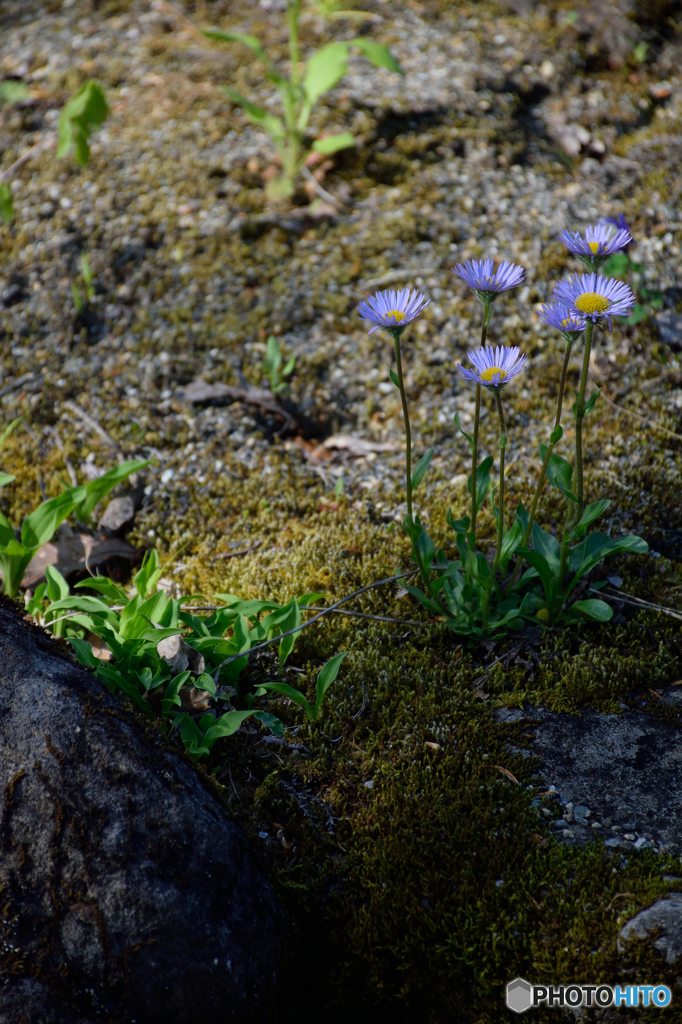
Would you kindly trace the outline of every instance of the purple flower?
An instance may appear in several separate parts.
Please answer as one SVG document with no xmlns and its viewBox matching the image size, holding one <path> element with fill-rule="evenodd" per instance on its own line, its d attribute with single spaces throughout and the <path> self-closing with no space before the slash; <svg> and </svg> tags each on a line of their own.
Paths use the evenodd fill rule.
<svg viewBox="0 0 682 1024">
<path fill-rule="evenodd" d="M 544 305 L 539 313 L 540 320 L 561 332 L 567 341 L 575 341 L 579 335 L 586 327 L 586 321 L 582 316 L 578 316 L 565 306 L 553 303 Z"/>
<path fill-rule="evenodd" d="M 360 301 L 357 306 L 359 318 L 374 325 L 368 333 L 371 334 L 381 327 L 391 333 L 396 331 L 400 332 L 411 322 L 418 317 L 430 300 L 416 290 L 405 289 L 376 292 L 365 300 Z"/>
<path fill-rule="evenodd" d="M 622 212 L 614 218 L 602 218 L 602 223 L 613 225 L 618 230 L 626 230 L 629 234 L 629 226 Z"/>
<path fill-rule="evenodd" d="M 615 228 L 610 223 L 587 226 L 584 240 L 579 232 L 563 231 L 557 236 L 566 246 L 570 252 L 577 256 L 589 270 L 596 271 L 612 255 L 627 246 L 633 240 L 627 226 Z"/>
<path fill-rule="evenodd" d="M 512 378 L 523 370 L 527 359 L 527 355 L 521 355 L 518 346 L 482 346 L 469 352 L 468 357 L 474 366 L 474 370 L 457 365 L 457 369 L 461 378 L 491 388 L 500 388 L 506 385 Z"/>
<path fill-rule="evenodd" d="M 492 259 L 484 260 L 469 260 L 450 269 L 474 290 L 481 301 L 491 303 L 502 292 L 518 286 L 524 281 L 524 268 L 510 262 L 502 262 L 496 269 Z"/>
<path fill-rule="evenodd" d="M 629 286 L 614 278 L 606 278 L 595 273 L 570 275 L 555 286 L 552 297 L 558 303 L 567 307 L 572 315 L 597 322 L 606 319 L 609 323 L 612 315 L 627 315 L 636 301 L 635 297 Z"/>
</svg>

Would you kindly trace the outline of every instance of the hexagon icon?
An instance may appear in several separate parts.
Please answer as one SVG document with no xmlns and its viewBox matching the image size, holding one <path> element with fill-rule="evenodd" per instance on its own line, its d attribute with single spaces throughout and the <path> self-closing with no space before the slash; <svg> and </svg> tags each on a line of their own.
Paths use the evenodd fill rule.
<svg viewBox="0 0 682 1024">
<path fill-rule="evenodd" d="M 517 1013 L 522 1013 L 531 1007 L 532 1003 L 532 985 L 522 978 L 517 978 L 507 984 L 506 997 L 506 1001 L 508 1008 Z"/>
</svg>

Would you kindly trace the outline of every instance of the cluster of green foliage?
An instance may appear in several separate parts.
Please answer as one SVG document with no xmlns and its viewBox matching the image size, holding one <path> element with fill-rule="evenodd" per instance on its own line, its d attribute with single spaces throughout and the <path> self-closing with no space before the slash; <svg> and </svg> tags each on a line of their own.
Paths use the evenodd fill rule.
<svg viewBox="0 0 682 1024">
<path fill-rule="evenodd" d="M 231 100 L 242 109 L 250 121 L 267 132 L 276 151 L 282 172 L 268 183 L 267 190 L 271 198 L 280 199 L 292 196 L 296 181 L 311 152 L 327 156 L 354 145 L 356 140 L 349 131 L 314 139 L 309 149 L 306 140 L 312 113 L 321 97 L 340 82 L 346 74 L 351 48 L 355 48 L 375 66 L 402 73 L 398 63 L 387 47 L 363 36 L 346 41 L 334 41 L 311 53 L 305 62 L 301 57 L 299 41 L 299 22 L 302 0 L 287 0 L 286 17 L 289 42 L 290 72 L 286 75 L 277 70 L 256 36 L 209 28 L 204 33 L 207 37 L 225 43 L 240 43 L 248 47 L 265 67 L 266 78 L 276 86 L 280 96 L 282 113 L 279 117 L 230 88 L 223 88 Z M 318 5 L 319 13 L 334 14 L 333 5 Z"/>
<path fill-rule="evenodd" d="M 87 80 L 66 103 L 61 111 L 58 124 L 57 157 L 64 158 L 73 150 L 77 162 L 82 168 L 88 164 L 90 153 L 89 140 L 94 130 L 102 125 L 111 112 L 102 85 L 94 80 Z M 0 218 L 6 225 L 14 219 L 14 211 L 10 183 L 0 180 Z M 6 81 L 0 84 L 0 102 L 16 103 L 25 98 L 27 93 L 26 87 L 21 83 Z"/>
</svg>

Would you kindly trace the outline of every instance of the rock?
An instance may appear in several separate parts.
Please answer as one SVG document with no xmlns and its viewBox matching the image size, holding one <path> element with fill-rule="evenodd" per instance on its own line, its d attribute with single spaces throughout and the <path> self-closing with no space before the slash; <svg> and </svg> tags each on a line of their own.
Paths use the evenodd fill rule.
<svg viewBox="0 0 682 1024">
<path fill-rule="evenodd" d="M 587 827 L 594 820 L 611 821 L 621 837 L 635 844 L 644 832 L 645 842 L 677 848 L 682 846 L 682 774 L 679 767 L 679 727 L 675 722 L 636 711 L 619 714 L 606 714 L 587 709 L 578 715 L 551 712 L 547 709 L 525 707 L 524 712 L 535 731 L 530 751 L 540 759 L 542 782 L 555 786 L 564 800 L 564 817 Z M 682 710 L 682 695 L 673 687 L 663 691 L 661 705 Z M 591 828 L 575 829 L 576 841 L 582 844 L 597 838 Z M 518 714 L 517 710 L 500 709 L 494 713 L 497 721 L 513 721 Z"/>
<path fill-rule="evenodd" d="M 628 940 L 634 937 L 645 939 L 653 930 L 660 930 L 660 933 L 653 943 L 654 948 L 663 955 L 668 964 L 674 964 L 682 955 L 682 892 L 674 892 L 663 898 L 638 913 L 622 927 L 619 934 L 618 945 L 621 950 Z"/>
<path fill-rule="evenodd" d="M 100 538 L 84 533 L 76 533 L 63 523 L 53 541 L 47 543 L 38 550 L 27 567 L 22 582 L 22 588 L 34 588 L 44 581 L 46 566 L 55 566 L 63 576 L 67 577 L 77 571 L 104 569 L 114 560 L 123 559 L 130 562 L 137 556 L 137 549 L 122 539 L 114 537 L 110 538 Z"/>
<path fill-rule="evenodd" d="M 682 313 L 678 313 L 671 309 L 666 309 L 656 312 L 654 317 L 655 323 L 659 330 L 661 341 L 673 348 L 678 349 L 682 348 Z"/>
<path fill-rule="evenodd" d="M 174 676 L 189 669 L 192 673 L 199 674 L 205 671 L 205 661 L 203 655 L 185 642 L 179 634 L 162 639 L 157 646 L 157 650 L 161 658 L 169 664 Z"/>
<path fill-rule="evenodd" d="M 127 494 L 111 499 L 98 524 L 98 529 L 105 529 L 113 534 L 120 532 L 131 525 L 135 515 L 136 505 L 133 495 Z"/>
<path fill-rule="evenodd" d="M 195 1024 L 198 1012 L 203 1024 L 268 1021 L 284 919 L 244 837 L 194 770 L 164 748 L 160 736 L 144 729 L 94 677 L 66 658 L 64 648 L 41 631 L 23 622 L 14 604 L 0 602 L 0 716 L 1 784 L 4 791 L 0 865 L 2 968 L 0 979 L 0 1020 L 5 1024 L 131 1024 Z"/>
</svg>

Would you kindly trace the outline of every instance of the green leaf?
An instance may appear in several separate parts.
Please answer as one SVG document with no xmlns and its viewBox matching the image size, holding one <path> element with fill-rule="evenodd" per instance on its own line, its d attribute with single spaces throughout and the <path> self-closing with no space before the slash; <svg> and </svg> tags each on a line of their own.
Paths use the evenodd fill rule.
<svg viewBox="0 0 682 1024">
<path fill-rule="evenodd" d="M 393 384 L 400 390 L 400 384 L 399 379 L 397 375 L 393 369 L 389 367 L 388 370 L 390 378 Z"/>
<path fill-rule="evenodd" d="M 14 213 L 13 202 L 10 184 L 3 181 L 0 185 L 0 217 L 4 224 L 10 224 L 14 217 Z"/>
<path fill-rule="evenodd" d="M 263 61 L 269 65 L 269 61 L 265 53 L 259 40 L 256 36 L 215 29 L 209 29 L 207 30 L 202 30 L 202 34 L 207 38 L 223 42 L 238 42 L 248 47 Z"/>
<path fill-rule="evenodd" d="M 12 105 L 24 99 L 29 95 L 29 91 L 26 85 L 22 82 L 16 80 L 8 79 L 0 82 L 0 102 L 6 103 Z"/>
<path fill-rule="evenodd" d="M 371 63 L 378 67 L 382 67 L 400 74 L 404 74 L 397 60 L 392 54 L 387 46 L 378 43 L 365 37 L 358 37 L 350 41 Z"/>
<path fill-rule="evenodd" d="M 552 432 L 550 436 L 550 444 L 555 445 L 562 438 L 563 434 L 563 428 L 559 424 Z"/>
<path fill-rule="evenodd" d="M 504 535 L 501 548 L 500 561 L 503 567 L 507 564 L 508 560 L 521 543 L 524 535 L 524 529 L 520 520 L 516 518 L 511 527 Z"/>
<path fill-rule="evenodd" d="M 333 135 L 329 135 L 316 140 L 312 146 L 313 150 L 323 155 L 330 155 L 343 149 L 355 146 L 355 138 L 351 132 L 344 132 Z"/>
<path fill-rule="evenodd" d="M 218 738 L 231 736 L 238 730 L 243 722 L 255 712 L 252 711 L 231 711 L 217 718 L 214 723 L 206 732 L 203 738 L 203 742 L 210 747 Z"/>
<path fill-rule="evenodd" d="M 96 669 L 101 665 L 101 661 L 92 654 L 92 645 L 84 640 L 77 638 L 69 638 L 69 642 L 73 648 L 77 661 L 81 664 L 87 667 Z"/>
<path fill-rule="evenodd" d="M 76 515 L 87 521 L 98 503 L 103 498 L 115 487 L 127 479 L 130 475 L 150 465 L 151 460 L 130 460 L 117 465 L 85 486 L 85 498 L 76 510 Z"/>
<path fill-rule="evenodd" d="M 260 688 L 278 693 L 290 699 L 304 710 L 309 720 L 313 722 L 315 715 L 314 710 L 304 695 L 298 690 L 286 683 L 272 682 L 262 683 Z"/>
<path fill-rule="evenodd" d="M 601 273 L 611 276 L 623 276 L 627 274 L 630 264 L 629 258 L 626 253 L 621 251 L 613 255 L 602 267 Z"/>
<path fill-rule="evenodd" d="M 489 489 L 490 481 L 490 473 L 493 463 L 493 457 L 489 456 L 483 460 L 477 468 L 476 475 L 476 504 L 477 510 L 480 510 L 486 498 Z M 470 473 L 468 481 L 468 493 L 472 494 L 472 482 Z"/>
<path fill-rule="evenodd" d="M 420 604 L 433 614 L 442 615 L 442 610 L 437 603 L 417 588 L 406 583 L 402 585 L 405 590 L 418 600 Z"/>
<path fill-rule="evenodd" d="M 611 504 L 610 500 L 605 499 L 587 505 L 579 521 L 571 531 L 571 539 L 576 539 L 582 536 L 589 525 L 603 514 L 603 513 Z"/>
<path fill-rule="evenodd" d="M 316 689 L 316 698 L 314 708 L 314 719 L 318 719 L 324 697 L 327 691 L 337 677 L 341 664 L 346 656 L 347 651 L 333 657 L 323 666 L 318 675 Z"/>
<path fill-rule="evenodd" d="M 87 80 L 61 110 L 58 125 L 58 140 L 57 157 L 65 157 L 73 144 L 77 161 L 82 167 L 88 163 L 90 151 L 88 142 L 93 130 L 99 127 L 111 112 L 102 85 L 94 80 Z"/>
<path fill-rule="evenodd" d="M 4 473 L 0 472 L 0 488 L 12 482 L 16 478 L 9 474 Z"/>
<path fill-rule="evenodd" d="M 128 603 L 129 598 L 125 590 L 118 586 L 107 577 L 99 576 L 97 577 L 91 577 L 75 584 L 73 589 L 85 588 L 94 589 L 100 593 L 112 603 L 120 603 L 124 605 Z"/>
<path fill-rule="evenodd" d="M 583 416 L 587 416 L 592 411 L 597 400 L 601 393 L 601 389 L 599 389 L 589 397 L 584 403 Z M 576 416 L 577 410 L 577 401 L 573 403 L 572 408 L 573 415 Z"/>
<path fill-rule="evenodd" d="M 461 425 L 459 419 L 459 413 L 457 412 L 454 417 L 454 422 L 457 428 L 460 432 L 467 440 L 470 446 L 473 454 L 475 446 L 473 437 L 464 430 Z M 470 494 L 471 492 L 469 487 Z"/>
<path fill-rule="evenodd" d="M 301 609 L 297 602 L 294 598 L 288 607 L 290 610 L 286 618 L 282 620 L 281 627 L 281 632 L 285 633 L 301 626 Z M 279 644 L 279 658 L 280 668 L 283 668 L 288 657 L 291 653 L 298 637 L 298 633 L 294 633 L 284 637 Z"/>
<path fill-rule="evenodd" d="M 283 737 L 283 724 L 279 718 L 265 711 L 255 711 L 252 716 L 259 721 L 275 735 L 279 737 Z"/>
<path fill-rule="evenodd" d="M 546 558 L 540 552 L 528 549 L 529 548 L 519 547 L 516 552 L 535 569 L 541 580 L 548 604 L 552 596 L 555 582 L 555 576 Z"/>
<path fill-rule="evenodd" d="M 425 475 L 434 453 L 434 449 L 430 448 L 418 462 L 412 474 L 411 487 L 413 491 L 418 487 Z"/>
<path fill-rule="evenodd" d="M 570 608 L 571 611 L 579 611 L 590 618 L 600 622 L 608 622 L 613 616 L 613 609 L 605 602 L 598 599 L 588 599 L 579 601 L 573 603 Z"/>
<path fill-rule="evenodd" d="M 47 584 L 47 592 L 50 602 L 55 602 L 69 596 L 69 585 L 59 571 L 51 565 L 46 567 L 45 573 Z"/>
<path fill-rule="evenodd" d="M 554 452 L 552 452 L 547 466 L 546 475 L 550 485 L 556 487 L 570 501 L 577 502 L 577 498 L 571 489 L 573 467 L 566 459 Z M 543 463 L 547 455 L 547 446 L 540 444 L 540 455 Z"/>
<path fill-rule="evenodd" d="M 335 86 L 346 73 L 349 51 L 349 43 L 337 41 L 329 44 L 316 51 L 308 60 L 305 75 L 303 81 L 303 86 L 309 106 L 312 107 L 321 96 Z"/>
<path fill-rule="evenodd" d="M 23 421 L 23 417 L 20 416 L 11 421 L 0 434 L 0 450 L 3 446 L 12 433 L 19 425 Z"/>
<path fill-rule="evenodd" d="M 253 103 L 234 90 L 227 87 L 222 86 L 223 91 L 227 94 L 234 104 L 242 107 L 244 111 L 252 122 L 262 127 L 270 136 L 276 146 L 281 145 L 285 138 L 285 128 L 283 123 L 279 118 Z"/>
<path fill-rule="evenodd" d="M 83 499 L 85 495 L 85 487 L 77 487 L 68 489 L 56 498 L 45 501 L 32 513 L 24 519 L 21 532 L 22 542 L 28 550 L 34 551 L 50 540 L 58 526 Z"/>
<path fill-rule="evenodd" d="M 558 577 L 560 565 L 560 545 L 556 538 L 541 528 L 537 522 L 533 522 L 532 537 L 534 550 L 544 557 L 556 578 Z"/>
</svg>

